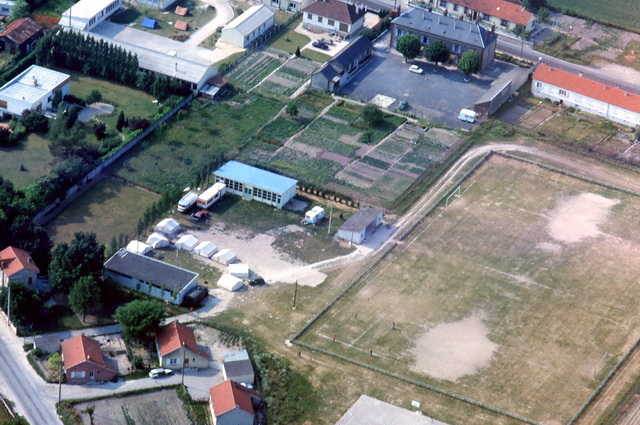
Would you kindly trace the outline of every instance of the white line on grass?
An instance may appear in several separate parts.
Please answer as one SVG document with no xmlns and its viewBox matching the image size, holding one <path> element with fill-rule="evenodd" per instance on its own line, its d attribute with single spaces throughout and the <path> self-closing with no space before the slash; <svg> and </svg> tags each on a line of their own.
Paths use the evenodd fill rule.
<svg viewBox="0 0 640 425">
<path fill-rule="evenodd" d="M 379 323 L 382 318 L 385 317 L 386 317 L 386 315 L 382 315 L 384 316 L 379 317 L 377 321 L 373 323 L 363 332 L 354 340 L 352 342 L 349 346 L 352 347 L 358 342 L 358 340 L 372 328 Z"/>
<path fill-rule="evenodd" d="M 563 295 L 574 296 L 574 295 L 565 292 L 560 290 L 537 282 L 527 277 L 515 275 L 499 270 L 487 266 L 483 266 L 478 264 L 478 266 L 483 267 L 487 270 L 489 270 L 502 275 L 509 277 L 515 281 L 529 285 L 533 285 L 548 289 Z"/>
</svg>

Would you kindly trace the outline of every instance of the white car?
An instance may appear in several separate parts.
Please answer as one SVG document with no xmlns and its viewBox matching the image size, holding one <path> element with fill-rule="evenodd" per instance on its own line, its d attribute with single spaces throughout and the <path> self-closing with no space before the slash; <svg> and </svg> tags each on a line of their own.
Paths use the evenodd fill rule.
<svg viewBox="0 0 640 425">
<path fill-rule="evenodd" d="M 416 65 L 411 65 L 409 69 L 409 71 L 417 74 L 423 74 L 423 69 L 419 67 Z"/>
<path fill-rule="evenodd" d="M 170 369 L 157 368 L 159 369 L 152 369 L 149 373 L 149 377 L 152 378 L 157 378 L 161 376 L 170 375 L 174 374 L 172 373 L 174 372 Z"/>
</svg>

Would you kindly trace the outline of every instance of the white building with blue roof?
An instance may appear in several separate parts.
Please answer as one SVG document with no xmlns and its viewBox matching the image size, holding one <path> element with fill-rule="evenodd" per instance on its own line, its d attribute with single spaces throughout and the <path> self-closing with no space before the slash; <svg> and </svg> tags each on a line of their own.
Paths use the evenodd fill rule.
<svg viewBox="0 0 640 425">
<path fill-rule="evenodd" d="M 272 205 L 277 208 L 281 208 L 291 199 L 295 196 L 296 190 L 297 180 L 254 167 L 234 161 L 229 161 L 213 173 L 217 182 L 223 182 L 227 187 L 227 192 L 243 197 L 246 200 L 254 200 Z"/>
<path fill-rule="evenodd" d="M 66 74 L 35 65 L 33 65 L 27 69 L 6 84 L 0 88 L 0 111 L 4 114 L 9 114 L 13 116 L 21 116 L 23 111 L 39 109 L 44 112 L 52 107 L 52 100 L 59 91 L 63 97 L 69 93 L 70 82 L 71 76 Z"/>
</svg>

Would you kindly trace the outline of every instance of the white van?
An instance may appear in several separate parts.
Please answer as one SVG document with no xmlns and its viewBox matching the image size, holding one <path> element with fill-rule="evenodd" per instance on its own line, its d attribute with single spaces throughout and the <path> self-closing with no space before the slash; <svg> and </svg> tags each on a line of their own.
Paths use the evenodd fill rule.
<svg viewBox="0 0 640 425">
<path fill-rule="evenodd" d="M 193 192 L 188 192 L 185 196 L 181 198 L 178 204 L 177 210 L 180 212 L 185 212 L 195 205 L 198 198 L 197 194 Z"/>
<path fill-rule="evenodd" d="M 475 111 L 468 109 L 462 109 L 459 114 L 458 118 L 463 121 L 465 121 L 471 123 L 475 122 L 476 118 L 477 118 L 477 114 Z"/>
</svg>

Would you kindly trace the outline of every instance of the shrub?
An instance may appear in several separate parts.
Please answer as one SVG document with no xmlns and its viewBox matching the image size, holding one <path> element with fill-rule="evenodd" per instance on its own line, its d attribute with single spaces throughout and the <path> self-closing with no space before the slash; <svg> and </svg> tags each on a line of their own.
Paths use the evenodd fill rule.
<svg viewBox="0 0 640 425">
<path fill-rule="evenodd" d="M 28 131 L 31 131 L 43 133 L 47 131 L 49 125 L 48 120 L 40 110 L 36 109 L 37 110 L 26 110 L 22 112 L 22 116 L 20 121 Z"/>
<path fill-rule="evenodd" d="M 11 132 L 8 128 L 3 126 L 4 127 L 0 127 L 0 147 L 7 147 L 15 145 L 16 141 L 11 138 Z"/>
<path fill-rule="evenodd" d="M 103 122 L 98 122 L 94 124 L 93 129 L 94 134 L 98 140 L 102 140 L 105 139 L 106 135 L 106 124 Z"/>
<path fill-rule="evenodd" d="M 135 355 L 133 357 L 132 355 L 131 363 L 133 368 L 138 370 L 144 368 L 144 362 L 142 358 L 142 357 Z"/>
<path fill-rule="evenodd" d="M 39 357 L 43 355 L 43 351 L 39 348 L 35 347 L 31 352 L 32 356 L 37 357 Z"/>
<path fill-rule="evenodd" d="M 68 95 L 64 96 L 64 101 L 71 104 L 83 106 L 86 106 L 86 102 L 83 100 L 71 94 L 66 94 Z"/>
<path fill-rule="evenodd" d="M 87 96 L 86 100 L 86 104 L 90 104 L 102 101 L 102 95 L 100 91 L 96 89 L 95 89 L 91 91 L 91 93 Z"/>
<path fill-rule="evenodd" d="M 130 131 L 141 130 L 146 130 L 150 125 L 149 121 L 146 119 L 138 117 L 133 117 L 129 120 L 128 125 L 128 127 Z"/>
</svg>

